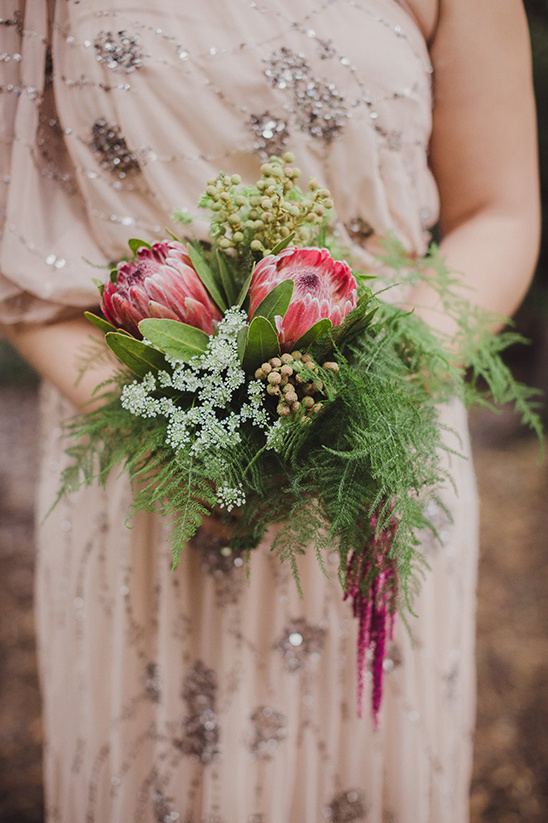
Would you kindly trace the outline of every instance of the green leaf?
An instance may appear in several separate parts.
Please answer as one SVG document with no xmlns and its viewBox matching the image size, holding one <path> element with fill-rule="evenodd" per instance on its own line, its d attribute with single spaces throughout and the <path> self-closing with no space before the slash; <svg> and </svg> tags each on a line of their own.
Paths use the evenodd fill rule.
<svg viewBox="0 0 548 823">
<path fill-rule="evenodd" d="M 179 207 L 174 210 L 172 217 L 173 220 L 180 223 L 184 225 L 188 225 L 192 223 L 193 219 L 192 214 L 188 213 L 186 209 Z"/>
<path fill-rule="evenodd" d="M 164 227 L 164 231 L 174 240 L 178 242 L 183 242 L 180 237 L 179 237 L 166 227 Z"/>
<path fill-rule="evenodd" d="M 143 377 L 150 372 L 157 372 L 161 370 L 171 371 L 170 367 L 160 351 L 124 333 L 110 332 L 105 335 L 105 341 L 118 359 L 139 377 Z"/>
<path fill-rule="evenodd" d="M 296 232 L 292 232 L 288 237 L 282 240 L 277 244 L 274 247 L 269 254 L 275 255 L 279 254 L 283 250 L 288 247 L 295 237 Z"/>
<path fill-rule="evenodd" d="M 279 356 L 280 350 L 277 333 L 272 324 L 265 317 L 258 316 L 253 319 L 249 327 L 243 360 L 243 367 L 246 372 L 253 373 L 265 361 L 274 356 Z"/>
<path fill-rule="evenodd" d="M 239 293 L 236 304 L 238 307 L 242 307 L 249 290 L 255 266 L 254 264 Z"/>
<path fill-rule="evenodd" d="M 117 283 L 118 273 L 118 272 L 117 268 L 115 268 L 110 271 L 110 281 L 115 284 Z"/>
<path fill-rule="evenodd" d="M 248 335 L 248 326 L 244 326 L 238 331 L 237 338 L 237 352 L 240 363 L 243 363 L 244 356 L 247 343 Z"/>
<path fill-rule="evenodd" d="M 183 362 L 188 362 L 192 358 L 204 352 L 209 342 L 209 336 L 200 329 L 172 319 L 149 318 L 139 322 L 139 328 L 144 337 L 165 353 Z"/>
<path fill-rule="evenodd" d="M 373 293 L 370 288 L 366 288 L 366 290 L 358 299 L 356 308 L 360 307 L 364 304 L 370 302 L 373 298 Z M 369 279 L 373 279 L 377 276 L 363 276 Z"/>
<path fill-rule="evenodd" d="M 347 345 L 362 335 L 366 329 L 371 323 L 380 306 L 376 305 L 370 310 L 369 305 L 372 299 L 372 293 L 362 296 L 358 302 L 357 306 L 348 314 L 343 323 L 335 329 L 332 338 L 333 342 L 340 348 Z"/>
<path fill-rule="evenodd" d="M 102 299 L 103 294 L 105 286 L 105 285 L 104 281 L 97 278 L 92 278 L 92 280 L 94 284 L 97 288 L 99 292 L 100 298 Z"/>
<path fill-rule="evenodd" d="M 328 318 L 323 318 L 318 321 L 303 334 L 295 343 L 292 347 L 293 350 L 305 349 L 309 347 L 319 338 L 327 334 L 332 327 L 332 321 Z"/>
<path fill-rule="evenodd" d="M 219 275 L 213 270 L 207 261 L 201 250 L 197 245 L 189 244 L 188 248 L 190 257 L 193 265 L 201 281 L 213 300 L 222 312 L 226 311 L 228 307 L 222 293 L 222 282 Z"/>
<path fill-rule="evenodd" d="M 100 317 L 89 311 L 85 311 L 84 315 L 87 319 L 90 322 L 94 325 L 101 331 L 105 334 L 109 332 L 116 331 L 116 327 L 108 321 Z"/>
<path fill-rule="evenodd" d="M 327 239 L 327 227 L 325 223 L 321 225 L 315 244 L 313 244 L 321 248 L 325 247 Z"/>
<path fill-rule="evenodd" d="M 137 254 L 138 250 L 143 247 L 150 249 L 151 245 L 147 242 L 137 238 L 131 238 L 128 242 L 128 246 L 134 254 Z"/>
<path fill-rule="evenodd" d="M 231 269 L 224 254 L 222 253 L 220 249 L 216 249 L 216 254 L 221 278 L 225 294 L 226 294 L 229 306 L 235 306 L 238 296 L 238 289 Z"/>
<path fill-rule="evenodd" d="M 284 317 L 288 309 L 294 289 L 294 281 L 289 279 L 281 282 L 269 292 L 261 302 L 255 311 L 252 319 L 259 316 L 266 318 L 275 328 L 275 317 L 278 316 Z"/>
</svg>

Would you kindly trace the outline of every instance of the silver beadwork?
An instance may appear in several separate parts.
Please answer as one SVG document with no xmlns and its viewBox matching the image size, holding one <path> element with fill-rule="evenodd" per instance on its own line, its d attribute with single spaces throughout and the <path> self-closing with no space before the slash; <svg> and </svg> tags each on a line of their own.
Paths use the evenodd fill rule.
<svg viewBox="0 0 548 823">
<path fill-rule="evenodd" d="M 285 668 L 289 671 L 295 671 L 305 666 L 311 655 L 318 655 L 322 650 L 327 632 L 325 628 L 307 623 L 305 619 L 297 619 L 287 626 L 283 636 L 274 646 L 282 652 Z"/>
<path fill-rule="evenodd" d="M 248 122 L 248 128 L 256 137 L 254 148 L 265 160 L 270 156 L 274 154 L 282 154 L 285 146 L 289 138 L 288 124 L 286 119 L 273 116 L 268 110 L 259 115 L 252 114 Z"/>
<path fill-rule="evenodd" d="M 298 54 L 284 47 L 265 58 L 266 66 L 265 75 L 274 87 L 281 90 L 288 90 L 291 96 L 291 104 L 286 107 L 293 117 L 301 130 L 308 132 L 310 136 L 328 143 L 336 136 L 345 125 L 348 115 L 344 100 L 334 83 L 330 82 L 323 78 L 313 76 L 309 65 L 303 54 Z"/>
<path fill-rule="evenodd" d="M 345 223 L 346 230 L 353 241 L 358 244 L 364 244 L 367 239 L 373 235 L 375 231 L 371 224 L 359 216 L 352 218 Z"/>
<path fill-rule="evenodd" d="M 115 71 L 122 71 L 128 74 L 142 67 L 143 56 L 140 46 L 140 37 L 123 30 L 116 32 L 107 32 L 103 31 L 98 34 L 93 43 L 97 57 L 97 61 L 105 64 L 108 69 Z"/>
<path fill-rule="evenodd" d="M 364 820 L 366 816 L 366 811 L 364 795 L 361 791 L 352 789 L 339 793 L 333 800 L 326 810 L 326 817 L 333 823 L 353 823 L 353 821 Z"/>
<path fill-rule="evenodd" d="M 174 745 L 186 754 L 193 755 L 204 764 L 210 763 L 218 756 L 219 728 L 218 718 L 215 710 L 217 687 L 217 678 L 214 671 L 206 668 L 202 661 L 197 661 L 193 668 L 187 673 L 182 694 L 188 708 L 188 715 L 182 723 L 183 733 L 182 739 L 174 741 Z"/>
<path fill-rule="evenodd" d="M 253 736 L 250 743 L 249 748 L 256 758 L 266 760 L 271 759 L 277 750 L 278 744 L 287 737 L 287 722 L 285 716 L 279 712 L 268 706 L 263 706 L 256 709 L 251 716 L 251 721 L 253 725 Z"/>
<path fill-rule="evenodd" d="M 125 138 L 121 135 L 119 126 L 110 124 L 105 119 L 97 119 L 91 129 L 92 138 L 89 146 L 99 157 L 100 167 L 123 180 L 128 174 L 139 170 L 137 155 L 128 148 Z"/>
</svg>

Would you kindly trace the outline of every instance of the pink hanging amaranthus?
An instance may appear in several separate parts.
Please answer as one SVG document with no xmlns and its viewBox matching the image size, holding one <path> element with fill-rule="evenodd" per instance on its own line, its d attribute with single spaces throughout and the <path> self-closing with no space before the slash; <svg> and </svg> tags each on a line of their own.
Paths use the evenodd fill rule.
<svg viewBox="0 0 548 823">
<path fill-rule="evenodd" d="M 367 668 L 367 652 L 372 651 L 372 715 L 376 728 L 383 694 L 383 666 L 386 642 L 392 640 L 397 605 L 398 583 L 397 571 L 395 559 L 389 555 L 397 525 L 396 519 L 391 518 L 384 529 L 377 533 L 378 515 L 374 514 L 370 521 L 371 534 L 362 552 L 352 552 L 347 565 L 347 584 L 344 599 L 351 597 L 353 601 L 353 614 L 359 620 L 357 652 L 358 692 L 358 716 L 363 717 L 365 682 L 365 676 Z"/>
</svg>

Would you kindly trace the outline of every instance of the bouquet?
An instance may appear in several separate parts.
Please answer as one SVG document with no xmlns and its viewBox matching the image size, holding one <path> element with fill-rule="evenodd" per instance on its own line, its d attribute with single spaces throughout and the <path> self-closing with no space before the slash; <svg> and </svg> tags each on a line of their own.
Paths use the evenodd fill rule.
<svg viewBox="0 0 548 823">
<path fill-rule="evenodd" d="M 136 239 L 129 242 L 133 257 L 116 265 L 107 284 L 98 281 L 104 317 L 85 314 L 104 333 L 107 346 L 121 363 L 113 385 L 102 385 L 103 406 L 70 422 L 74 464 L 64 471 L 62 493 L 96 479 L 102 481 L 118 465 L 132 477 L 135 510 L 156 511 L 170 520 L 174 564 L 204 518 L 214 513 L 225 521 L 228 539 L 222 551 L 248 553 L 260 542 L 269 526 L 277 524 L 271 550 L 291 565 L 298 585 L 298 555 L 314 550 L 323 569 L 326 551 L 338 551 L 342 596 L 351 600 L 358 623 L 359 713 L 364 701 L 364 673 L 369 657 L 372 669 L 372 711 L 376 719 L 381 702 L 384 649 L 397 611 L 408 612 L 425 563 L 420 551 L 419 533 L 426 528 L 436 531 L 426 512 L 447 479 L 439 455 L 444 448 L 437 408 L 454 394 L 467 403 L 513 400 L 525 423 L 541 431 L 529 388 L 515 382 L 500 358 L 500 351 L 519 337 L 509 331 L 494 339 L 485 330 L 490 321 L 459 295 L 457 278 L 450 274 L 434 248 L 425 259 L 411 261 L 395 238 L 388 237 L 379 260 L 383 280 L 352 270 L 329 227 L 333 208 L 331 194 L 312 179 L 302 192 L 291 154 L 265 163 L 256 185 L 242 185 L 239 176 L 222 173 L 210 180 L 198 206 L 210 211 L 210 240 L 196 241 L 186 215 L 178 214 L 190 236 L 150 243 Z M 427 280 L 459 331 L 452 340 L 434 332 L 413 313 L 382 299 L 390 283 L 410 287 Z"/>
</svg>

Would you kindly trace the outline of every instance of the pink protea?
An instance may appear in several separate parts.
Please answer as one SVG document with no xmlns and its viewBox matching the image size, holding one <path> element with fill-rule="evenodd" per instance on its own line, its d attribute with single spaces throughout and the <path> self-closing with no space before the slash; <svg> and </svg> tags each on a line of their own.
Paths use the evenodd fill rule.
<svg viewBox="0 0 548 823">
<path fill-rule="evenodd" d="M 340 325 L 351 309 L 355 308 L 357 299 L 357 283 L 346 261 L 334 261 L 326 249 L 310 248 L 298 248 L 293 246 L 283 250 L 280 254 L 267 256 L 256 265 L 250 285 L 250 317 L 267 294 L 283 280 L 292 279 L 295 285 L 290 305 L 284 318 L 276 317 L 277 330 L 282 351 L 289 351 L 294 343 L 320 319 L 329 318 L 334 326 Z"/>
<path fill-rule="evenodd" d="M 177 241 L 154 242 L 150 248 L 140 247 L 135 260 L 118 264 L 118 274 L 116 283 L 108 282 L 104 289 L 102 297 L 102 306 L 105 316 L 116 326 L 124 329 L 134 335 L 139 336 L 138 323 L 145 318 L 161 318 L 177 320 L 201 329 L 209 335 L 213 332 L 221 314 L 211 300 L 193 266 L 186 246 Z"/>
</svg>

